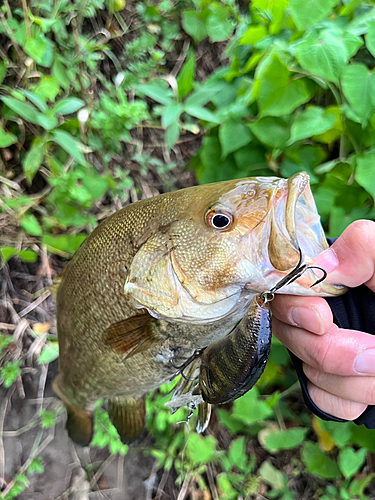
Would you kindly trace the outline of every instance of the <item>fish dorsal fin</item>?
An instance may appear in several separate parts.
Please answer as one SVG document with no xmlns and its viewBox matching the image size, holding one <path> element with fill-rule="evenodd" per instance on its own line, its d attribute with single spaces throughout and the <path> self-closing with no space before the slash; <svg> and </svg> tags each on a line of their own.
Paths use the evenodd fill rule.
<svg viewBox="0 0 375 500">
<path fill-rule="evenodd" d="M 116 352 L 120 354 L 126 354 L 126 358 L 132 357 L 136 354 L 144 351 L 157 342 L 159 338 L 151 332 L 150 324 L 153 318 L 146 312 L 126 319 L 113 325 L 107 330 L 107 334 L 104 342 L 111 347 Z"/>
</svg>

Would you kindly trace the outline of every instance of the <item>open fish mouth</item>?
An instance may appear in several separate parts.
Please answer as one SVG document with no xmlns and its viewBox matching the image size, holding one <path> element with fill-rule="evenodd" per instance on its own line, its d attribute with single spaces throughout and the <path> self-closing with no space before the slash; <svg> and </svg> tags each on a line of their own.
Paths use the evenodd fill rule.
<svg viewBox="0 0 375 500">
<path fill-rule="evenodd" d="M 297 174 L 285 181 L 281 187 L 276 191 L 268 246 L 268 253 L 270 262 L 277 271 L 288 271 L 297 265 L 302 252 L 303 264 L 311 264 L 315 256 L 327 249 L 329 246 L 326 240 L 310 187 L 309 182 L 309 176 L 303 172 Z M 311 285 L 321 277 L 321 272 L 308 269 L 297 281 L 286 286 L 278 292 L 302 295 L 320 295 L 325 296 L 340 295 L 345 292 L 346 288 L 340 285 L 331 284 L 324 281 L 310 289 Z"/>
</svg>

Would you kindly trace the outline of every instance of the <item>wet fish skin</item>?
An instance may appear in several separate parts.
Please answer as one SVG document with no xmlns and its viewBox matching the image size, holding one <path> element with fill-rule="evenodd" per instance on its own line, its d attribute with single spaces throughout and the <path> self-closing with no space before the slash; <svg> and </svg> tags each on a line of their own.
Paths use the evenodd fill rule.
<svg viewBox="0 0 375 500">
<path fill-rule="evenodd" d="M 92 411 L 98 398 L 109 399 L 109 414 L 116 425 L 124 442 L 129 442 L 141 431 L 144 419 L 143 395 L 171 378 L 176 369 L 172 366 L 182 364 L 198 348 L 203 348 L 226 336 L 244 316 L 254 295 L 269 289 L 297 264 L 299 245 L 308 260 L 327 247 L 308 185 L 308 175 L 298 174 L 289 180 L 274 178 L 251 178 L 189 188 L 135 203 L 115 213 L 99 225 L 77 251 L 60 276 L 57 294 L 57 323 L 60 355 L 58 375 L 54 383 L 54 390 L 64 402 L 68 411 L 68 428 L 71 436 L 82 444 L 88 444 L 92 434 Z M 317 295 L 338 295 L 343 289 L 324 284 L 311 291 L 312 274 L 306 275 L 281 291 L 286 293 Z M 231 212 L 234 224 L 222 231 L 208 226 L 206 216 L 213 211 Z M 120 425 L 119 418 L 129 426 Z"/>
</svg>

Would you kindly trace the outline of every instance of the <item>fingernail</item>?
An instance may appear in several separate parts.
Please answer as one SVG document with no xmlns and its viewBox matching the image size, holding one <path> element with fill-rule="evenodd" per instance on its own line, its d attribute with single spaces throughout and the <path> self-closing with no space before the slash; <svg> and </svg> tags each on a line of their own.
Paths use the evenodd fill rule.
<svg viewBox="0 0 375 500">
<path fill-rule="evenodd" d="M 322 320 L 319 314 L 313 309 L 305 307 L 294 307 L 291 312 L 292 321 L 299 327 L 320 335 L 324 333 L 324 325 Z"/>
<path fill-rule="evenodd" d="M 371 349 L 367 349 L 358 354 L 355 359 L 353 364 L 353 368 L 356 372 L 360 374 L 371 375 L 375 375 L 375 349 L 373 348 Z"/>
<path fill-rule="evenodd" d="M 337 257 L 333 249 L 330 248 L 318 255 L 314 258 L 313 265 L 317 265 L 317 266 L 321 267 L 328 273 L 332 272 L 339 264 L 338 258 Z"/>
</svg>

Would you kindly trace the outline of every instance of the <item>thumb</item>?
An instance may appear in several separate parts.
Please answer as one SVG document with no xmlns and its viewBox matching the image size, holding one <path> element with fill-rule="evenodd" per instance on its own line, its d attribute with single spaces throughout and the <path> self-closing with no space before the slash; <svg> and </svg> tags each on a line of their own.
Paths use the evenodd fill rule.
<svg viewBox="0 0 375 500">
<path fill-rule="evenodd" d="M 349 225 L 342 234 L 333 244 L 331 247 L 315 257 L 313 264 L 323 268 L 328 274 L 327 281 L 332 283 L 345 285 L 351 287 L 356 287 L 362 284 L 366 284 L 371 290 L 375 292 L 375 222 L 367 220 L 358 220 Z"/>
</svg>

